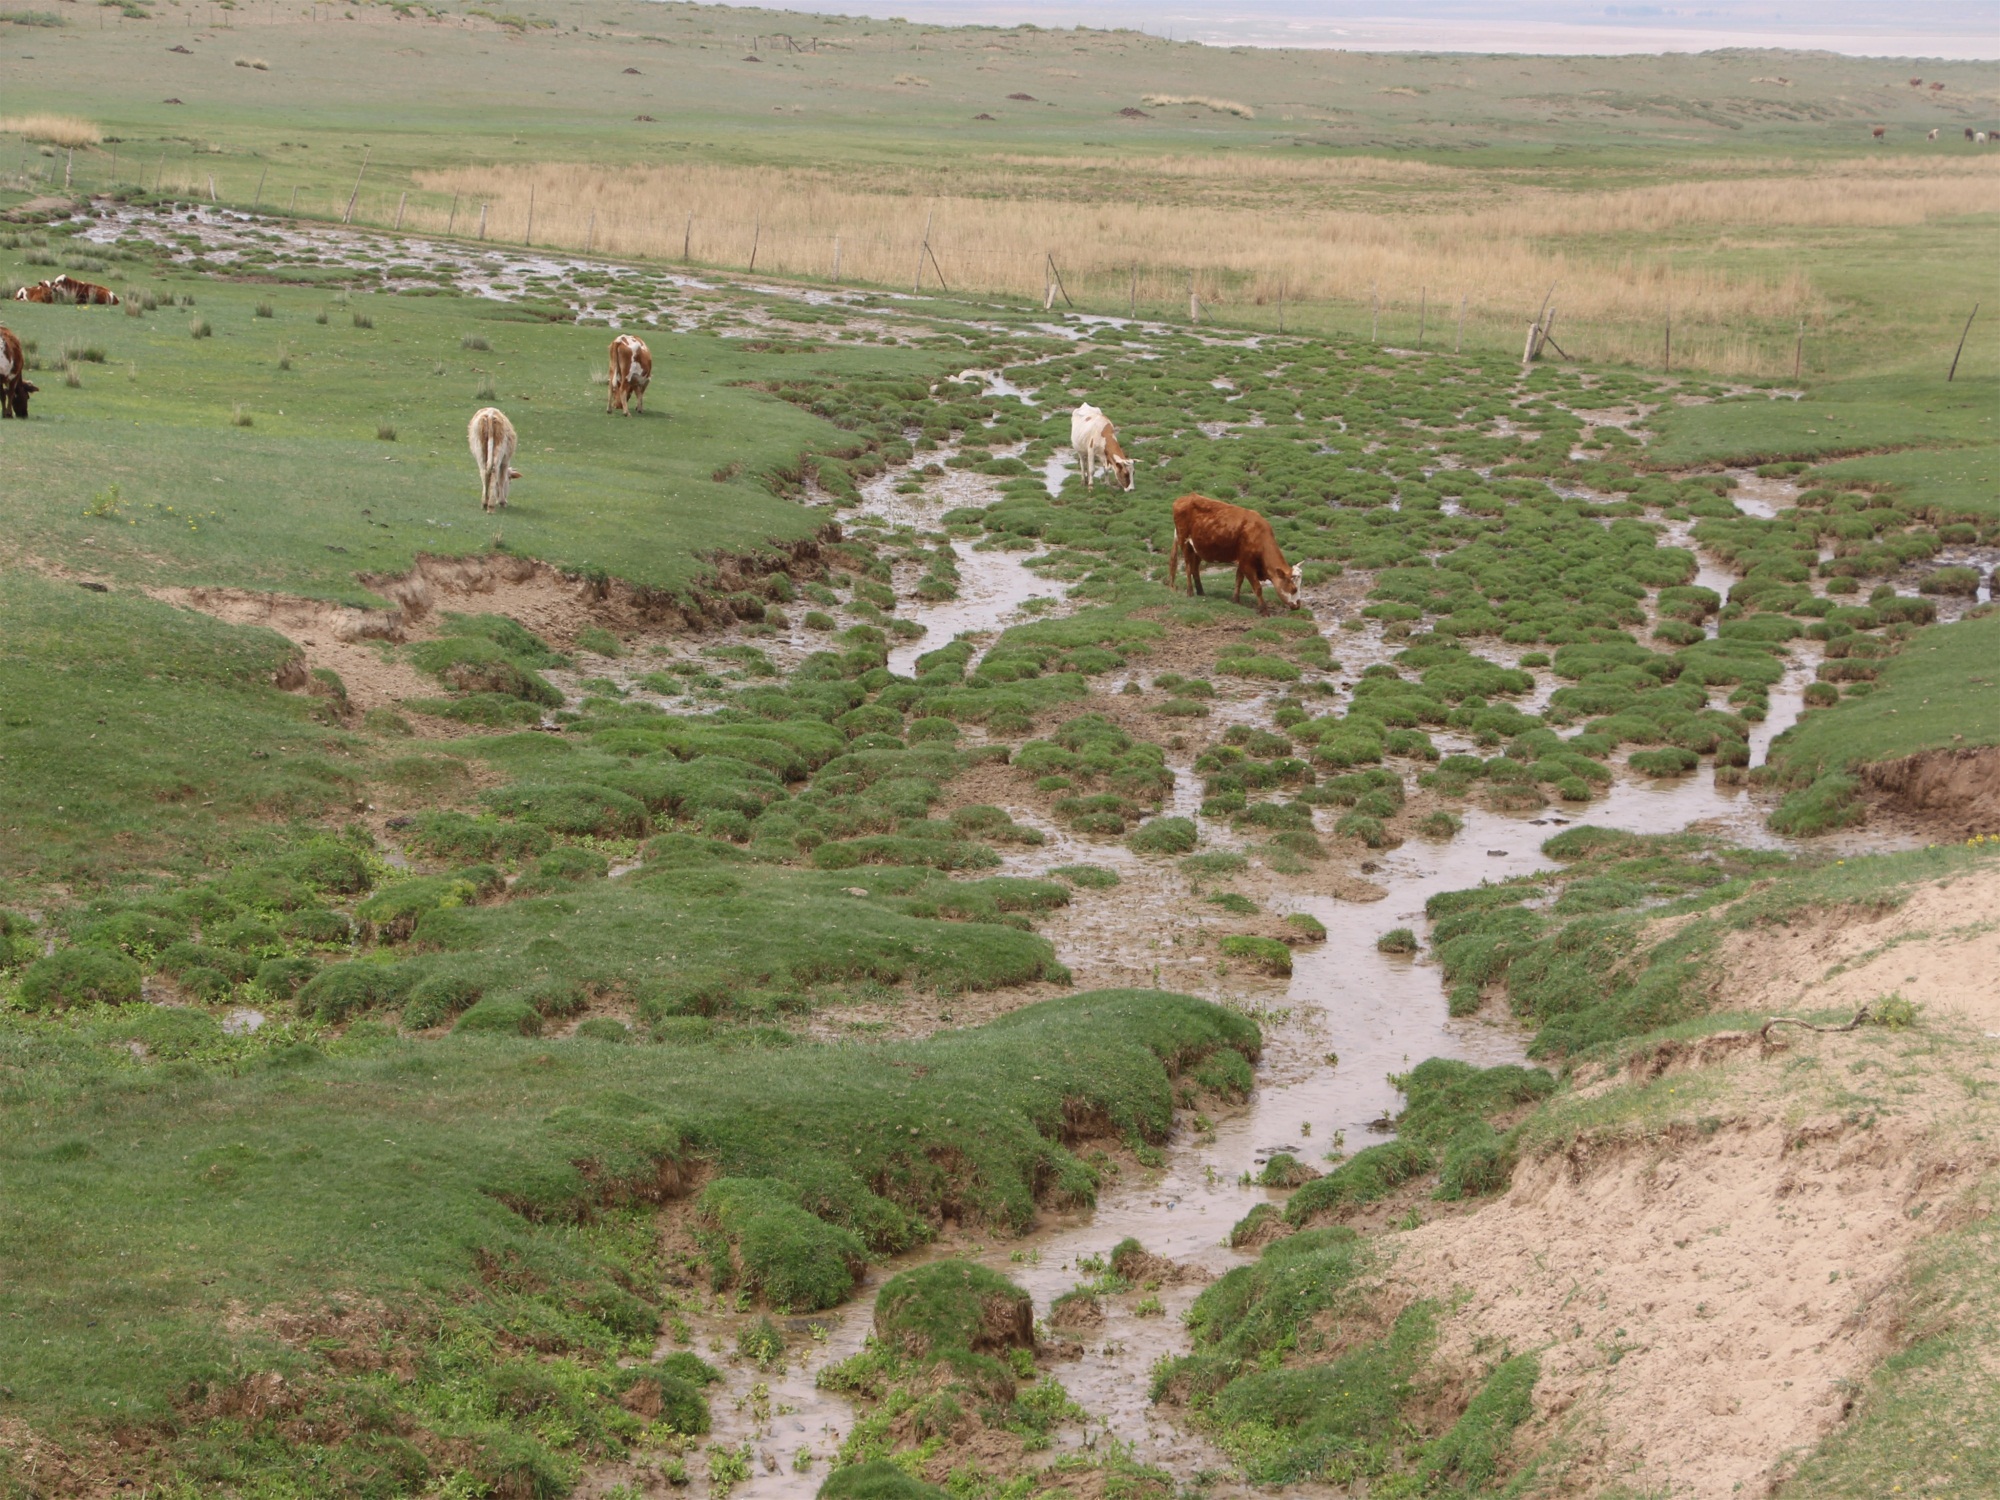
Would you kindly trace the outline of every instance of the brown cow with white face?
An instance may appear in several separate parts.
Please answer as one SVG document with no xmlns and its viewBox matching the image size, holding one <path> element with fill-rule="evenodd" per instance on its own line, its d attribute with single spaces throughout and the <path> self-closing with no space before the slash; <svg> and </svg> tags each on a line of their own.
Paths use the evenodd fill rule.
<svg viewBox="0 0 2000 1500">
<path fill-rule="evenodd" d="M 524 476 L 510 466 L 518 443 L 516 431 L 509 419 L 498 408 L 486 407 L 475 413 L 468 427 L 469 446 L 479 470 L 482 488 L 482 510 L 492 512 L 506 506 L 509 482 Z"/>
<path fill-rule="evenodd" d="M 121 301 L 108 287 L 70 277 L 65 273 L 32 285 L 20 288 L 15 294 L 15 300 L 35 303 L 52 304 L 117 306 Z"/>
<path fill-rule="evenodd" d="M 28 415 L 28 397 L 40 388 L 25 379 L 26 363 L 22 346 L 16 335 L 4 326 L 0 326 L 0 418 L 26 419 Z"/>
<path fill-rule="evenodd" d="M 1177 498 L 1173 507 L 1175 538 L 1169 565 L 1169 588 L 1174 586 L 1178 565 L 1186 564 L 1190 594 L 1204 593 L 1199 573 L 1204 563 L 1233 564 L 1236 570 L 1235 601 L 1240 603 L 1241 588 L 1247 580 L 1254 589 L 1260 613 L 1268 613 L 1261 584 L 1272 582 L 1282 603 L 1297 610 L 1302 569 L 1286 563 L 1268 519 L 1257 512 L 1195 493 Z"/>
<path fill-rule="evenodd" d="M 652 361 L 649 349 L 642 340 L 632 334 L 620 334 L 609 345 L 609 387 L 607 414 L 616 409 L 629 417 L 635 409 L 642 413 L 644 396 L 652 374 Z"/>
</svg>

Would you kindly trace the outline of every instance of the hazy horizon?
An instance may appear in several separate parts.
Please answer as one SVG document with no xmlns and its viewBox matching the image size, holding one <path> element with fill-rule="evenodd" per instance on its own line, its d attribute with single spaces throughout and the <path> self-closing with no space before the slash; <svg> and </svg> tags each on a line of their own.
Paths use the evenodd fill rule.
<svg viewBox="0 0 2000 1500">
<path fill-rule="evenodd" d="M 1165 9 L 1117 0 L 1095 0 L 1085 5 L 1056 5 L 1043 0 L 879 0 L 841 6 L 833 13 L 943 24 L 1073 26 L 1133 29 L 1209 45 L 1319 47 L 1374 51 L 1578 54 L 1685 52 L 1733 48 L 1776 48 L 1892 58 L 1971 60 L 2000 59 L 2000 32 L 1986 6 L 1965 0 L 1941 0 L 1912 15 L 1853 0 L 1829 0 L 1820 4 L 1723 3 L 1697 6 L 1586 3 L 1429 0 L 1385 16 L 1383 0 L 1313 3 L 1302 0 L 1234 0 L 1211 6 L 1183 3 Z"/>
</svg>

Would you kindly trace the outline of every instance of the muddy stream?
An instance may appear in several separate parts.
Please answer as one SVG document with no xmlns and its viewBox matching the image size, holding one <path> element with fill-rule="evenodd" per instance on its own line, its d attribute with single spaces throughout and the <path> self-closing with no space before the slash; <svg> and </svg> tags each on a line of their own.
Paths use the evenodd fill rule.
<svg viewBox="0 0 2000 1500">
<path fill-rule="evenodd" d="M 1189 1347 L 1180 1319 L 1208 1279 L 1254 1257 L 1227 1248 L 1228 1230 L 1256 1204 L 1285 1196 L 1252 1183 L 1266 1160 L 1280 1150 L 1318 1166 L 1384 1138 L 1375 1123 L 1401 1107 L 1388 1077 L 1434 1055 L 1487 1065 L 1524 1060 L 1524 1035 L 1501 1017 L 1450 1018 L 1438 969 L 1430 961 L 1378 953 L 1375 938 L 1400 925 L 1427 936 L 1424 902 L 1432 894 L 1553 867 L 1539 845 L 1574 820 L 1650 834 L 1698 827 L 1756 847 L 1784 843 L 1763 826 L 1770 797 L 1699 774 L 1654 781 L 1622 767 L 1609 793 L 1573 813 L 1551 809 L 1513 814 L 1465 805 L 1463 831 L 1445 844 L 1413 841 L 1390 851 L 1335 856 L 1306 875 L 1289 878 L 1255 867 L 1231 882 L 1273 915 L 1306 911 L 1326 925 L 1327 942 L 1298 948 L 1288 982 L 1219 973 L 1212 947 L 1190 951 L 1178 940 L 1197 890 L 1170 862 L 1137 858 L 1117 842 L 1074 836 L 1019 800 L 1007 811 L 1045 834 L 1045 844 L 1005 854 L 1005 873 L 1033 876 L 1072 862 L 1112 867 L 1122 878 L 1116 890 L 1088 893 L 1041 924 L 1081 988 L 1148 984 L 1207 996 L 1247 1010 L 1265 1027 L 1266 1051 L 1248 1105 L 1213 1122 L 1183 1112 L 1162 1168 L 1108 1173 L 1094 1213 L 1048 1216 L 1024 1239 L 955 1232 L 921 1255 L 973 1255 L 1025 1286 L 1044 1320 L 1054 1299 L 1097 1274 L 1097 1260 L 1128 1235 L 1191 1273 L 1153 1291 L 1103 1297 L 1103 1323 L 1054 1335 L 1082 1345 L 1075 1357 L 1044 1366 L 1090 1415 L 1058 1431 L 1056 1452 L 1113 1444 L 1187 1482 L 1199 1474 L 1220 1494 L 1244 1493 L 1226 1456 L 1153 1409 L 1147 1394 L 1152 1365 Z M 862 1349 L 870 1329 L 874 1291 L 909 1260 L 875 1268 L 848 1305 L 785 1323 L 792 1342 L 784 1368 L 762 1371 L 724 1358 L 742 1318 L 724 1310 L 689 1315 L 695 1348 L 723 1365 L 726 1382 L 714 1393 L 715 1444 L 752 1450 L 751 1477 L 735 1489 L 748 1500 L 807 1500 L 857 1419 L 850 1402 L 814 1387 L 819 1370 Z M 912 674 L 917 657 L 965 633 L 985 645 L 1008 625 L 1062 611 L 1062 589 L 1033 571 L 1034 554 L 955 541 L 960 596 L 938 605 L 899 600 L 898 615 L 925 627 L 925 635 L 894 646 L 891 670 Z M 997 500 L 997 481 L 949 469 L 912 495 L 896 491 L 907 470 L 864 484 L 862 505 L 842 520 L 939 539 L 945 510 Z M 1400 648 L 1374 620 L 1358 633 L 1339 629 L 1342 605 L 1326 587 L 1305 594 L 1347 680 Z M 1796 641 L 1792 662 L 1751 742 L 1753 764 L 1799 715 L 1818 649 Z M 1224 821 L 1203 819 L 1194 745 L 1169 750 L 1177 784 L 1163 811 L 1197 819 L 1205 849 L 1240 845 Z M 1268 691 L 1221 679 L 1204 740 L 1232 722 L 1268 726 Z M 1796 493 L 1765 482 L 1742 498 L 1745 514 L 1766 515 Z M 1857 851 L 1895 846 L 1894 838 L 1872 832 L 1817 842 Z M 1705 557 L 1697 581 L 1726 595 L 1734 576 Z M 1065 452 L 1045 469 L 1051 493 L 1059 493 L 1069 468 Z M 1092 707 L 1120 691 L 1131 671 L 1097 684 Z M 1444 754 L 1476 748 L 1448 731 L 1433 736 Z M 1532 700 L 1543 704 L 1556 682 L 1541 668 Z M 1694 547 L 1682 533 L 1662 540 Z"/>
</svg>

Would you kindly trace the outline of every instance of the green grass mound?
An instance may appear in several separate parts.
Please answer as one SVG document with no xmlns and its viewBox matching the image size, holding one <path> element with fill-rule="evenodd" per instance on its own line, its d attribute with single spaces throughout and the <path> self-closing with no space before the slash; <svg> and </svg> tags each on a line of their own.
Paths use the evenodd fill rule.
<svg viewBox="0 0 2000 1500">
<path fill-rule="evenodd" d="M 121 952 L 89 946 L 67 948 L 29 964 L 22 976 L 17 998 L 30 1011 L 58 1011 L 82 1005 L 135 1003 L 140 1000 L 142 977 L 138 964 Z"/>
<path fill-rule="evenodd" d="M 818 1491 L 818 1500 L 948 1500 L 949 1491 L 914 1477 L 905 1469 L 887 1459 L 877 1459 L 864 1463 L 851 1465 L 834 1470 Z"/>
<path fill-rule="evenodd" d="M 972 1261 L 943 1260 L 900 1273 L 887 1282 L 878 1296 L 873 1317 L 877 1341 L 905 1358 L 923 1360 L 956 1351 L 994 1354 L 1034 1346 L 1033 1307 L 1028 1294 L 999 1273 Z"/>
</svg>

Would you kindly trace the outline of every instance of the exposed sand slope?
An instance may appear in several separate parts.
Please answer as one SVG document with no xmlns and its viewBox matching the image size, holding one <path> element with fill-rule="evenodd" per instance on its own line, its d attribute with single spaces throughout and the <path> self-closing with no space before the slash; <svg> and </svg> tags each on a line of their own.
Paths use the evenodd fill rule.
<svg viewBox="0 0 2000 1500">
<path fill-rule="evenodd" d="M 1449 1321 L 1445 1355 L 1542 1350 L 1535 1420 L 1519 1434 L 1558 1493 L 1599 1493 L 1618 1486 L 1682 1498 L 1766 1494 L 1847 1415 L 1856 1383 L 1897 1344 L 1908 1254 L 1922 1237 L 1992 1206 L 1996 1107 L 1965 1080 L 2000 1081 L 2000 1001 L 1993 980 L 2000 954 L 2000 869 L 1917 890 L 1901 908 L 1881 915 L 1842 913 L 1739 937 L 1726 952 L 1722 1006 L 1783 1012 L 1864 1002 L 1894 989 L 1927 1008 L 1916 1030 L 1816 1035 L 1785 1031 L 1777 1049 L 1760 1046 L 1754 1033 L 1657 1051 L 1557 1102 L 1502 1200 L 1402 1235 L 1391 1287 L 1406 1295 L 1464 1299 Z"/>
</svg>

